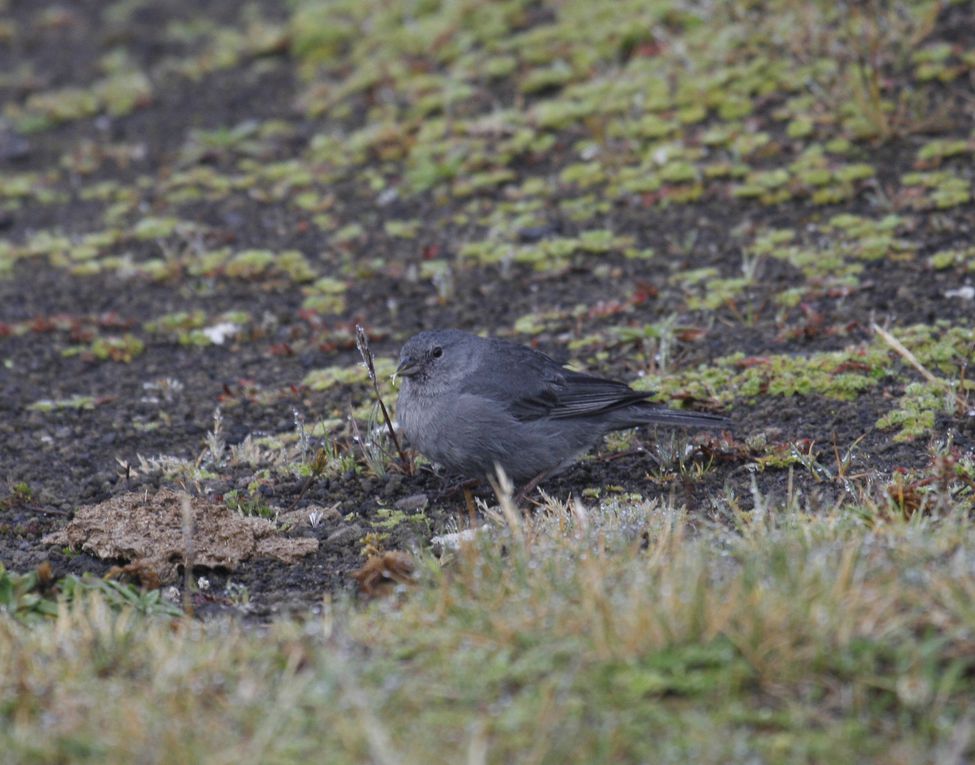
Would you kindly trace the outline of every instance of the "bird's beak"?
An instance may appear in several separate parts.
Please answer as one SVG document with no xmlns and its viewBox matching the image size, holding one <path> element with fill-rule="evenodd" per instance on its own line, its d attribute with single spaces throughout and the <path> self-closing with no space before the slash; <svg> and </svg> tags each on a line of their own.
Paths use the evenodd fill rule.
<svg viewBox="0 0 975 765">
<path fill-rule="evenodd" d="M 419 363 L 411 357 L 407 357 L 400 362 L 394 374 L 394 377 L 402 376 L 405 377 L 409 377 L 416 373 L 419 369 Z"/>
</svg>

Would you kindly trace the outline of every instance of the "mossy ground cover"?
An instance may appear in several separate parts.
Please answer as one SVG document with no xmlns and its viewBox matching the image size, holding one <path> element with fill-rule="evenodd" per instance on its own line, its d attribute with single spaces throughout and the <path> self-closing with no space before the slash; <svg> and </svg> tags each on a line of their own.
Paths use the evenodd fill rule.
<svg viewBox="0 0 975 765">
<path fill-rule="evenodd" d="M 975 472 L 975 257 L 973 249 L 975 14 L 965 1 L 684 3 L 678 0 L 442 2 L 27 2 L 0 0 L 0 602 L 1 746 L 19 761 L 127 761 L 152 750 L 156 761 L 303 761 L 326 748 L 337 761 L 561 761 L 958 762 L 972 756 L 972 561 Z M 389 374 L 400 343 L 421 327 L 455 326 L 527 341 L 565 361 L 627 379 L 667 404 L 725 411 L 734 427 L 717 437 L 641 432 L 622 435 L 545 487 L 534 516 L 470 516 L 450 477 L 405 471 L 387 436 L 355 344 L 355 324 L 368 328 L 383 397 L 396 400 Z M 318 552 L 296 565 L 253 561 L 234 572 L 198 571 L 190 598 L 96 580 L 115 564 L 40 543 L 81 505 L 173 485 L 320 540 Z M 403 550 L 415 555 L 414 587 L 398 584 L 383 605 L 352 605 L 355 570 Z M 435 560 L 431 537 L 485 520 L 494 531 L 470 547 Z M 171 623 L 174 604 L 188 604 L 209 623 Z M 146 684 L 158 667 L 172 667 L 167 680 Z"/>
</svg>

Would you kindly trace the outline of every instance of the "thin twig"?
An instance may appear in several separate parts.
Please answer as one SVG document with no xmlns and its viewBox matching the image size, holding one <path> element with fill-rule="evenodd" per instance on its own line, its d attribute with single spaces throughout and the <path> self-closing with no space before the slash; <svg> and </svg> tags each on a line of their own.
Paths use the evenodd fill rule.
<svg viewBox="0 0 975 765">
<path fill-rule="evenodd" d="M 408 474 L 412 474 L 412 467 L 399 442 L 386 407 L 380 393 L 377 376 L 372 353 L 370 349 L 367 335 L 362 325 L 356 324 L 355 328 L 356 346 L 362 357 L 372 384 L 387 428 L 398 454 L 402 465 Z"/>
</svg>

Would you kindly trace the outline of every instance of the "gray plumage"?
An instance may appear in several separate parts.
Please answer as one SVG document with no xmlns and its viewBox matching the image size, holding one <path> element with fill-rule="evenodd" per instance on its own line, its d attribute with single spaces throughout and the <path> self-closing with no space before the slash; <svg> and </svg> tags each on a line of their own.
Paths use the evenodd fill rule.
<svg viewBox="0 0 975 765">
<path fill-rule="evenodd" d="M 539 351 L 496 338 L 483 338 L 458 330 L 436 330 L 417 333 L 402 347 L 397 375 L 403 377 L 397 405 L 397 419 L 402 430 L 416 450 L 450 470 L 473 478 L 493 474 L 497 463 L 516 484 L 556 472 L 573 463 L 609 432 L 649 424 L 718 429 L 728 426 L 726 418 L 706 413 L 677 411 L 650 404 L 645 399 L 651 394 L 632 390 L 626 383 L 569 370 Z"/>
</svg>

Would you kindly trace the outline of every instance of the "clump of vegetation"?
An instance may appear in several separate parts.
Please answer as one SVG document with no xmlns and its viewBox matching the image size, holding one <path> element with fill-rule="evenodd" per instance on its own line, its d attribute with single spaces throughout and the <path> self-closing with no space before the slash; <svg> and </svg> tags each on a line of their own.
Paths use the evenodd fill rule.
<svg viewBox="0 0 975 765">
<path fill-rule="evenodd" d="M 419 563 L 420 587 L 393 584 L 392 599 L 358 611 L 329 604 L 321 621 L 278 623 L 260 633 L 235 625 L 164 624 L 107 608 L 102 591 L 50 609 L 31 631 L 10 628 L 9 616 L 0 617 L 0 668 L 11 681 L 2 691 L 0 742 L 11 755 L 114 762 L 167 740 L 167 758 L 184 761 L 260 745 L 263 758 L 302 758 L 327 749 L 336 763 L 388 756 L 401 761 L 452 762 L 476 750 L 502 762 L 531 749 L 544 761 L 593 761 L 609 750 L 619 761 L 704 762 L 727 762 L 745 752 L 768 759 L 816 754 L 825 758 L 923 759 L 926 752 L 951 745 L 975 691 L 971 683 L 969 579 L 943 560 L 975 555 L 973 523 L 950 505 L 904 515 L 905 490 L 890 497 L 862 494 L 859 505 L 812 513 L 800 497 L 763 498 L 747 512 L 734 498 L 718 507 L 726 522 L 700 524 L 691 535 L 687 510 L 670 504 L 606 501 L 597 509 L 551 501 L 529 518 L 498 512 L 490 526 L 448 556 L 445 569 L 427 554 Z M 121 718 L 103 699 L 110 686 L 123 689 L 130 714 Z M 142 683 L 140 677 L 170 666 L 162 685 Z M 59 704 L 41 704 L 41 692 L 57 686 Z M 477 714 L 487 703 L 495 706 L 489 719 Z M 190 683 L 207 694 L 177 692 Z M 344 623 L 338 643 L 333 624 Z"/>
</svg>

